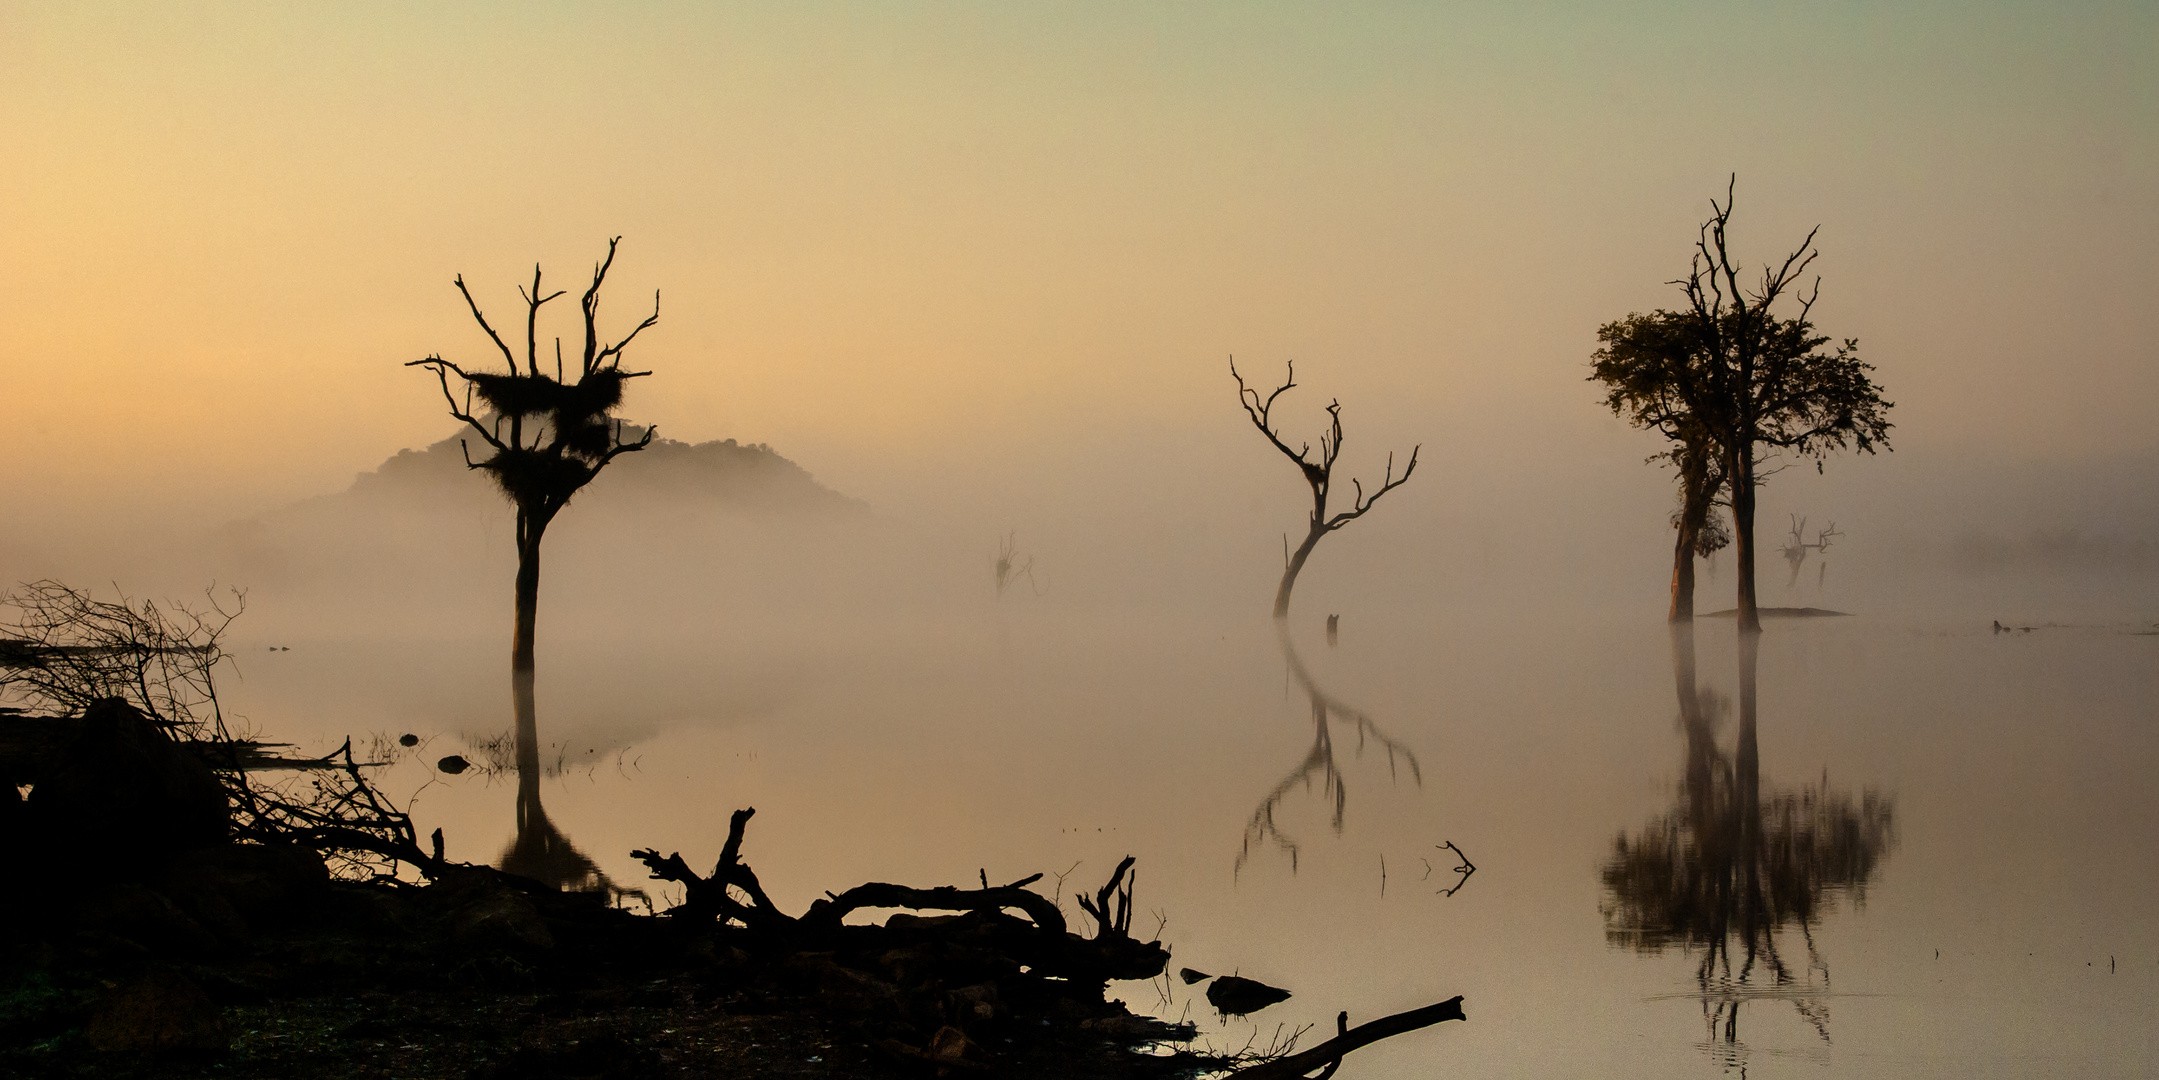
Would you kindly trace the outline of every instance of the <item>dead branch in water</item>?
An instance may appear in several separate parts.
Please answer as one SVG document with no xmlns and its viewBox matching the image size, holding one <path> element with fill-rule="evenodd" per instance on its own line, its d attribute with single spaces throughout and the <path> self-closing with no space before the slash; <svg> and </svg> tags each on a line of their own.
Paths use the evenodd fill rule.
<svg viewBox="0 0 2159 1080">
<path fill-rule="evenodd" d="M 1385 1017 L 1350 1029 L 1346 1012 L 1338 1014 L 1338 1037 L 1305 1051 L 1238 1070 L 1230 1075 L 1241 1080 L 1292 1080 L 1305 1077 L 1316 1069 L 1325 1069 L 1316 1080 L 1332 1077 L 1346 1054 L 1371 1043 L 1450 1020 L 1467 1020 L 1461 1006 L 1463 998 L 1458 996 L 1428 1006 Z"/>
</svg>

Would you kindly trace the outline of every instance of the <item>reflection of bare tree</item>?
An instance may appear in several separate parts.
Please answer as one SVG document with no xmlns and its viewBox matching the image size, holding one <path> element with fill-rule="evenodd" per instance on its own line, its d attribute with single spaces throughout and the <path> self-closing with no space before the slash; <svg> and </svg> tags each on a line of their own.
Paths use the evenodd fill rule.
<svg viewBox="0 0 2159 1080">
<path fill-rule="evenodd" d="M 1828 1012 L 1821 998 L 1830 977 L 1811 932 L 1841 893 L 1862 904 L 1866 884 L 1893 841 L 1891 800 L 1868 790 L 1856 804 L 1850 794 L 1819 785 L 1764 793 L 1759 782 L 1756 679 L 1759 635 L 1740 633 L 1740 728 L 1730 754 L 1716 743 L 1730 703 L 1697 686 L 1692 624 L 1676 623 L 1671 628 L 1680 724 L 1686 743 L 1679 804 L 1631 836 L 1622 832 L 1601 872 L 1607 896 L 1603 911 L 1609 940 L 1651 953 L 1674 947 L 1701 954 L 1695 974 L 1713 1043 L 1729 1064 L 1746 1052 L 1738 1037 L 1739 1008 L 1749 999 L 1768 997 L 1790 1000 L 1826 1043 Z M 1779 935 L 1796 929 L 1806 953 L 1805 969 L 1795 973 Z"/>
<path fill-rule="evenodd" d="M 1235 865 L 1240 871 L 1255 843 L 1272 844 L 1289 855 L 1293 871 L 1297 865 L 1298 843 L 1279 828 L 1275 814 L 1285 796 L 1301 787 L 1309 792 L 1315 777 L 1319 779 L 1323 796 L 1331 801 L 1330 826 L 1337 835 L 1343 830 L 1347 799 L 1346 786 L 1335 755 L 1334 726 L 1337 721 L 1349 727 L 1356 735 L 1355 752 L 1361 757 L 1368 739 L 1379 744 L 1387 754 L 1390 778 L 1397 776 L 1397 756 L 1407 764 L 1416 783 L 1421 786 L 1421 769 L 1413 752 L 1381 731 L 1369 715 L 1334 698 L 1319 687 L 1295 650 L 1285 620 L 1276 620 L 1275 629 L 1291 677 L 1309 696 L 1315 730 L 1314 742 L 1303 760 L 1263 798 L 1245 828 L 1242 848 Z"/>
<path fill-rule="evenodd" d="M 517 742 L 516 836 L 498 860 L 501 870 L 572 892 L 604 892 L 614 899 L 645 895 L 642 890 L 625 889 L 614 884 L 548 817 L 540 797 L 541 768 L 536 745 L 536 724 L 529 710 L 530 693 L 518 697 L 520 737 Z"/>
</svg>

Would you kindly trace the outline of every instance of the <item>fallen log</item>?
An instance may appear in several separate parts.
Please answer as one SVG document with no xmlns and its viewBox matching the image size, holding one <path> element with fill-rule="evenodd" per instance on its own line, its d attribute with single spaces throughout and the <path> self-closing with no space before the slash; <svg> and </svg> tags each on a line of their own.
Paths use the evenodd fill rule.
<svg viewBox="0 0 2159 1080">
<path fill-rule="evenodd" d="M 1026 913 L 1038 929 L 1049 934 L 1065 934 L 1066 924 L 1063 915 L 1050 900 L 1023 887 L 1042 878 L 1038 874 L 1006 886 L 971 890 L 947 886 L 924 889 L 885 883 L 867 883 L 813 902 L 799 922 L 815 932 L 838 928 L 845 916 L 861 908 L 958 911 L 1018 909 Z"/>
<path fill-rule="evenodd" d="M 1239 1080 L 1300 1080 L 1318 1069 L 1325 1069 L 1315 1080 L 1331 1077 L 1347 1054 L 1371 1043 L 1450 1020 L 1467 1020 L 1461 1006 L 1463 999 L 1460 995 L 1432 1005 L 1388 1016 L 1351 1029 L 1347 1025 L 1347 1012 L 1338 1014 L 1338 1037 L 1302 1052 L 1253 1065 L 1230 1074 Z"/>
<path fill-rule="evenodd" d="M 1082 895 L 1080 905 L 1098 920 L 1096 936 L 1089 940 L 1071 932 L 1054 901 L 1024 887 L 1042 879 L 1040 873 L 1004 886 L 964 889 L 948 886 L 924 889 L 889 883 L 870 882 L 814 901 L 800 918 L 781 912 L 765 893 L 751 868 L 739 858 L 752 807 L 733 812 L 728 836 L 712 875 L 698 875 L 676 852 L 663 857 L 653 848 L 632 851 L 654 878 L 684 885 L 684 902 L 667 914 L 688 921 L 731 921 L 768 944 L 796 950 L 830 947 L 844 933 L 863 929 L 844 926 L 843 919 L 857 910 L 875 908 L 949 911 L 977 915 L 1016 909 L 1027 916 L 1032 926 L 1013 918 L 1009 956 L 1034 970 L 1098 988 L 1110 980 L 1151 979 L 1165 970 L 1169 954 L 1158 942 L 1138 942 L 1129 935 L 1134 857 L 1126 857 L 1091 901 Z M 728 892 L 731 885 L 749 898 L 747 903 Z"/>
</svg>

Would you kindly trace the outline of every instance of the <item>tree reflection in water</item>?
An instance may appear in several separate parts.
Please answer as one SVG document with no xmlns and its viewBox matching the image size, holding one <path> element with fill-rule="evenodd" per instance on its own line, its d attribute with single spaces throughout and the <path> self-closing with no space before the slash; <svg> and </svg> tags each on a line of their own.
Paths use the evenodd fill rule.
<svg viewBox="0 0 2159 1080">
<path fill-rule="evenodd" d="M 1601 872 L 1606 897 L 1602 909 L 1609 941 L 1648 953 L 1676 947 L 1700 955 L 1695 974 L 1712 1052 L 1727 1065 L 1743 1065 L 1747 1051 L 1737 1032 L 1741 1005 L 1753 998 L 1788 999 L 1827 1044 L 1829 970 L 1814 942 L 1813 929 L 1844 893 L 1863 905 L 1865 886 L 1893 842 L 1893 800 L 1869 790 L 1857 799 L 1822 782 L 1804 787 L 1763 791 L 1759 779 L 1756 682 L 1759 634 L 1740 632 L 1740 721 L 1734 748 L 1726 753 L 1716 739 L 1729 714 L 1729 701 L 1697 684 L 1693 626 L 1672 625 L 1673 662 L 1685 756 L 1678 804 L 1633 834 L 1621 833 Z M 1796 930 L 1806 956 L 1804 969 L 1796 973 L 1779 936 Z"/>
<path fill-rule="evenodd" d="M 624 889 L 611 881 L 549 818 L 539 796 L 543 770 L 539 757 L 536 714 L 531 686 L 532 672 L 513 672 L 513 681 L 522 680 L 513 696 L 517 720 L 515 758 L 518 783 L 516 802 L 516 835 L 498 860 L 499 869 L 570 892 L 603 892 L 616 902 L 630 896 L 646 899 L 643 889 Z"/>
<path fill-rule="evenodd" d="M 1315 777 L 1320 780 L 1323 797 L 1331 801 L 1330 827 L 1338 836 L 1343 830 L 1348 793 L 1336 756 L 1332 727 L 1337 720 L 1349 726 L 1356 735 L 1355 752 L 1361 756 L 1368 740 L 1377 742 L 1387 754 L 1391 779 L 1398 776 L 1397 759 L 1405 762 L 1415 782 L 1421 787 L 1421 768 L 1412 750 L 1383 733 L 1368 715 L 1333 698 L 1319 687 L 1295 650 L 1285 620 L 1277 619 L 1274 627 L 1291 677 L 1308 695 L 1315 730 L 1314 741 L 1305 758 L 1264 797 L 1245 827 L 1242 847 L 1234 868 L 1240 873 L 1255 844 L 1271 844 L 1289 856 L 1293 873 L 1297 867 L 1298 843 L 1280 828 L 1275 815 L 1284 798 L 1300 787 L 1308 791 Z"/>
</svg>

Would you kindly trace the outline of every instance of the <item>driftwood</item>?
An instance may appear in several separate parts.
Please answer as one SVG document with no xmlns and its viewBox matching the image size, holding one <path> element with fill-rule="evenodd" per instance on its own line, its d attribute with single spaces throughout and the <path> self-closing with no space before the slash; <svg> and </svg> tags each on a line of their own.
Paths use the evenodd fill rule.
<svg viewBox="0 0 2159 1080">
<path fill-rule="evenodd" d="M 800 952 L 833 947 L 846 934 L 881 933 L 903 926 L 897 918 L 883 927 L 850 927 L 843 920 L 860 909 L 875 908 L 954 912 L 973 917 L 971 931 L 992 935 L 1005 957 L 1036 972 L 1069 980 L 1076 986 L 1098 988 L 1110 980 L 1149 979 L 1163 973 L 1169 954 L 1158 942 L 1139 942 L 1130 935 L 1133 857 L 1126 857 L 1094 897 L 1079 896 L 1079 903 L 1098 923 L 1092 939 L 1071 932 L 1055 901 L 1025 888 L 1043 877 L 1039 873 L 1004 886 L 963 889 L 950 886 L 923 888 L 880 882 L 867 883 L 818 899 L 799 918 L 780 911 L 765 893 L 753 870 L 739 858 L 746 827 L 754 807 L 733 812 L 729 833 L 713 873 L 699 876 L 676 852 L 663 857 L 654 848 L 632 851 L 654 878 L 682 884 L 685 901 L 667 914 L 688 921 L 718 920 L 739 925 L 753 944 Z M 911 932 L 943 925 L 934 919 L 904 924 Z M 1027 916 L 1025 920 L 1002 914 L 1013 909 Z"/>
<path fill-rule="evenodd" d="M 733 812 L 729 832 L 712 875 L 701 877 L 689 868 L 677 852 L 661 858 L 654 849 L 637 849 L 630 854 L 648 866 L 651 878 L 681 883 L 685 889 L 684 903 L 670 913 L 683 919 L 728 919 L 751 928 L 785 932 L 796 924 L 796 920 L 782 913 L 765 893 L 752 870 L 738 859 L 746 824 L 756 811 L 752 807 Z M 748 904 L 739 901 L 727 892 L 729 885 L 738 888 L 750 899 Z"/>
<path fill-rule="evenodd" d="M 895 908 L 968 912 L 988 910 L 1018 909 L 1026 913 L 1043 933 L 1060 934 L 1067 932 L 1063 915 L 1049 899 L 1023 888 L 1042 877 L 1038 874 L 1006 886 L 965 891 L 951 886 L 923 889 L 885 883 L 867 883 L 813 903 L 800 922 L 815 927 L 837 929 L 846 915 L 863 908 Z"/>
<path fill-rule="evenodd" d="M 1338 1014 L 1338 1036 L 1308 1050 L 1241 1069 L 1230 1075 L 1243 1080 L 1291 1080 L 1305 1077 L 1317 1069 L 1325 1069 L 1315 1080 L 1333 1076 L 1344 1056 L 1365 1045 L 1449 1020 L 1467 1020 L 1460 1006 L 1464 998 L 1457 996 L 1429 1006 L 1388 1016 L 1350 1029 L 1346 1012 Z"/>
</svg>

